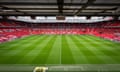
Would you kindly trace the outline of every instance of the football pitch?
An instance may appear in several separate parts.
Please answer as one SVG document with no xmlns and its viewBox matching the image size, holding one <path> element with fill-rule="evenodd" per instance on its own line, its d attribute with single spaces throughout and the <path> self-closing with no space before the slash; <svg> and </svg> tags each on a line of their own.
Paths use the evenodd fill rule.
<svg viewBox="0 0 120 72">
<path fill-rule="evenodd" d="M 120 43 L 115 42 L 108 40 L 96 37 L 97 36 L 85 35 L 33 35 L 31 36 L 30 36 L 19 39 L 14 40 L 9 42 L 3 43 L 0 44 L 0 66 L 5 65 L 10 65 L 14 64 L 19 65 L 70 65 L 87 64 L 120 64 Z"/>
</svg>

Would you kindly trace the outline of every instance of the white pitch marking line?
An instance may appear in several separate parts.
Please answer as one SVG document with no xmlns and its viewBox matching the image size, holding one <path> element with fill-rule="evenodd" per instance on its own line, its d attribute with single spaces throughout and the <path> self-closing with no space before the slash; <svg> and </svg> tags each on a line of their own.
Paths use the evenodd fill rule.
<svg viewBox="0 0 120 72">
<path fill-rule="evenodd" d="M 60 65 L 61 63 L 61 45 L 60 47 Z"/>
</svg>

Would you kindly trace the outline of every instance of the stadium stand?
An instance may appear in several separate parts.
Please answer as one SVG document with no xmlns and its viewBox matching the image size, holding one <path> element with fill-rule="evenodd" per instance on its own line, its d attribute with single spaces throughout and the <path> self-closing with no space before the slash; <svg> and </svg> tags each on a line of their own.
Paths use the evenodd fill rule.
<svg viewBox="0 0 120 72">
<path fill-rule="evenodd" d="M 3 42 L 11 40 L 25 36 L 32 34 L 75 34 L 79 35 L 80 34 L 88 34 L 97 36 L 103 38 L 111 40 L 120 41 L 120 23 L 119 21 L 113 22 L 108 22 L 110 21 L 103 23 L 104 22 L 100 23 L 94 23 L 88 24 L 84 23 L 86 24 L 75 23 L 77 24 L 73 23 L 45 23 L 47 24 L 43 23 L 39 24 L 40 23 L 36 24 L 30 24 L 28 25 L 27 23 L 14 21 L 12 20 L 4 20 L 0 22 L 0 42 Z"/>
<path fill-rule="evenodd" d="M 24 36 L 29 35 L 29 29 L 21 26 L 18 24 L 16 23 L 18 22 L 12 21 L 8 20 L 10 21 L 1 21 L 0 24 L 1 25 L 0 28 L 0 42 L 10 41 L 14 39 L 19 38 Z"/>
</svg>

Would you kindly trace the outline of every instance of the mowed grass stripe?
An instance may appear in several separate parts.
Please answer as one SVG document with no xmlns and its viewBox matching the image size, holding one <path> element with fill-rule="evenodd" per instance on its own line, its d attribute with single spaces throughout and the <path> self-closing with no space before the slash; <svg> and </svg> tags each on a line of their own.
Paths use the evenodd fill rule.
<svg viewBox="0 0 120 72">
<path fill-rule="evenodd" d="M 69 36 L 67 37 L 68 43 L 70 46 L 70 48 L 71 50 L 76 64 L 88 64 L 90 62 L 88 60 L 84 54 L 81 50 L 83 48 L 84 48 L 80 43 L 78 46 L 78 44 L 73 37 L 74 36 Z"/>
<path fill-rule="evenodd" d="M 97 54 L 98 57 L 102 57 L 101 56 L 105 57 L 110 60 L 112 61 L 110 62 L 114 62 L 114 60 L 110 58 L 111 57 L 105 54 L 100 50 L 99 49 L 100 47 L 101 49 L 103 44 L 99 44 L 101 43 L 95 41 L 94 39 L 90 39 L 88 35 L 87 37 L 82 37 L 87 40 L 88 44 L 89 47 L 89 45 L 93 47 L 89 49 L 92 49 L 90 50 Z M 103 50 L 105 50 L 104 47 Z M 105 60 L 104 58 L 103 60 Z"/>
<path fill-rule="evenodd" d="M 45 38 L 42 38 L 42 40 L 37 39 L 37 43 L 33 44 L 32 49 L 31 51 L 30 49 L 28 53 L 24 55 L 24 57 L 20 59 L 18 63 L 21 64 L 34 64 L 34 61 L 39 54 L 41 50 L 42 50 L 45 45 L 46 47 L 46 43 L 52 38 L 50 37 L 46 35 L 45 34 Z M 39 58 L 38 57 L 38 59 L 39 59 Z"/>
<path fill-rule="evenodd" d="M 23 41 L 27 39 L 29 39 L 35 36 L 27 36 L 25 37 L 19 38 L 14 40 L 2 43 L 2 45 L 6 44 L 4 45 L 9 44 L 13 44 L 20 40 Z"/>
<path fill-rule="evenodd" d="M 2 44 L 4 45 L 0 44 L 0 55 L 1 59 L 0 60 L 0 64 L 32 64 L 30 65 L 37 64 L 39 65 L 44 64 L 119 64 L 120 62 L 119 43 L 116 43 L 106 40 L 92 36 L 88 35 L 35 35 L 37 36 L 33 36 L 22 38 L 24 39 L 19 39 L 9 42 L 4 43 Z M 117 48 L 112 48 L 115 46 Z M 4 46 L 5 45 L 7 46 Z"/>
<path fill-rule="evenodd" d="M 20 57 L 23 57 L 19 59 L 21 60 L 17 61 L 18 64 L 28 64 L 32 62 L 32 61 L 35 57 L 35 55 L 29 55 L 29 53 L 30 53 L 34 50 L 39 46 L 40 46 L 43 41 L 49 38 L 48 36 L 43 36 L 38 38 L 31 44 L 30 45 L 29 47 L 28 47 L 21 51 L 21 53 L 18 54 L 18 57 L 20 54 Z M 23 50 L 24 55 L 23 53 L 22 56 L 21 55 L 21 54 Z M 33 44 L 33 45 L 32 46 L 32 44 Z M 37 51 L 36 50 L 36 52 L 37 52 Z M 37 54 L 36 55 L 37 57 Z"/>
<path fill-rule="evenodd" d="M 30 39 L 30 40 L 28 39 L 29 42 L 27 44 L 23 42 L 26 45 L 16 44 L 16 46 L 12 46 L 12 49 L 6 49 L 6 50 L 4 50 L 5 53 L 2 53 L 2 55 L 8 56 L 7 55 L 9 56 L 10 55 L 13 54 L 13 55 L 16 55 L 14 54 L 16 52 L 18 53 L 24 50 L 23 50 L 30 49 L 31 47 L 34 46 L 35 42 L 37 42 L 40 43 L 37 41 L 37 39 L 40 39 L 43 38 L 44 36 L 41 36 L 39 38 L 36 39 L 36 37 L 33 40 Z M 12 53 L 10 54 L 10 53 Z M 31 42 L 32 41 L 32 42 Z M 11 48 L 11 47 L 10 47 Z"/>
<path fill-rule="evenodd" d="M 120 53 L 116 48 L 114 50 L 114 48 L 110 46 L 108 48 L 108 44 L 106 47 L 106 43 L 101 45 L 104 45 L 100 48 L 98 48 L 100 52 L 101 51 L 107 56 L 111 57 L 115 62 L 112 62 L 114 63 L 120 63 L 120 57 L 119 59 Z M 109 61 L 112 63 L 111 61 L 110 60 L 108 61 L 106 62 L 110 62 Z M 100 44 L 102 43 L 101 41 Z"/>
<path fill-rule="evenodd" d="M 7 58 L 4 59 L 4 58 L 0 60 L 0 63 L 11 64 L 15 64 L 21 59 L 26 55 L 24 54 L 26 54 L 30 51 L 32 50 L 25 50 L 28 49 L 32 48 L 30 49 L 35 48 L 30 46 L 34 46 L 32 45 L 33 43 L 31 41 L 30 45 L 25 46 L 21 46 L 25 49 L 22 50 L 18 50 L 20 49 L 20 46 L 17 47 L 16 51 L 19 51 L 17 53 L 12 55 L 13 56 L 9 56 L 9 54 L 6 56 L 2 56 Z M 47 37 L 42 36 L 40 37 L 39 38 L 36 42 L 40 42 L 38 41 L 43 39 L 41 38 L 45 39 Z M 12 51 L 11 52 L 12 54 Z M 2 61 L 1 62 L 1 60 L 2 60 Z"/>
<path fill-rule="evenodd" d="M 18 39 L 8 42 L 0 44 L 0 50 L 3 49 L 3 50 L 5 49 L 9 49 L 12 48 L 10 47 L 15 48 L 11 46 L 15 46 L 23 44 L 23 42 L 28 42 L 31 38 L 31 40 L 36 37 L 37 39 L 37 36 L 32 36 L 27 39 L 25 36 L 26 40 Z"/>
<path fill-rule="evenodd" d="M 56 39 L 56 37 L 51 35 L 50 38 L 51 36 L 51 38 L 44 48 L 41 50 L 34 60 L 33 59 L 34 64 L 46 64 L 46 62 L 50 54 L 52 48 Z"/>
<path fill-rule="evenodd" d="M 100 51 L 98 47 L 102 48 L 101 47 L 101 46 L 96 45 L 96 46 L 90 44 L 94 42 L 94 38 L 93 40 L 92 38 L 91 43 L 88 39 L 89 45 L 87 46 L 91 45 L 93 47 L 89 49 L 91 49 L 91 52 L 92 50 L 94 54 L 95 53 L 100 59 L 104 61 L 105 62 L 100 64 L 109 64 L 110 62 L 114 63 L 115 62 L 112 58 L 111 60 L 111 56 L 108 56 L 101 51 Z M 87 38 L 91 39 L 88 37 L 87 37 Z"/>
<path fill-rule="evenodd" d="M 111 47 L 111 46 L 106 44 L 106 42 L 100 41 L 96 41 L 94 38 L 89 38 L 90 41 L 93 41 L 90 39 L 94 39 L 95 40 L 94 43 L 95 44 L 99 44 L 101 47 L 98 48 L 102 50 L 102 51 L 106 53 L 106 55 L 115 56 L 120 56 L 120 55 L 119 51 L 115 48 Z M 88 39 L 88 38 L 87 37 L 87 39 Z M 114 45 L 115 45 L 115 44 L 114 43 Z"/>
<path fill-rule="evenodd" d="M 14 40 L 3 43 L 4 44 L 13 44 L 17 42 L 20 43 L 23 41 L 28 41 L 26 40 L 31 39 L 35 37 L 38 37 L 38 35 L 29 35 L 31 36 L 21 37 L 23 38 L 18 38 Z M 19 41 L 20 40 L 22 41 Z"/>
<path fill-rule="evenodd" d="M 2 58 L 0 60 L 0 64 L 4 64 L 5 62 L 5 64 L 11 62 L 11 60 L 9 61 L 10 58 L 15 59 L 11 57 L 17 54 L 15 53 L 19 53 L 20 52 L 19 47 L 20 47 L 23 45 L 18 46 L 20 45 L 19 44 L 17 45 L 18 42 L 22 42 L 19 40 L 20 41 L 16 42 L 16 46 L 11 47 L 14 48 L 13 50 L 9 50 L 9 49 L 2 50 L 2 54 L 1 52 L 0 55 Z M 9 55 L 14 54 L 11 56 Z M 9 46 L 8 46 L 8 47 L 12 48 Z M 22 47 L 22 48 L 26 48 L 24 47 Z M 10 45 L 11 45 L 11 44 L 10 43 Z M 17 49 L 15 49 L 15 48 L 16 48 Z M 7 55 L 7 53 L 8 53 L 8 54 Z M 12 54 L 9 54 L 10 53 Z M 16 57 L 17 56 L 15 56 L 15 57 Z"/>
<path fill-rule="evenodd" d="M 8 50 L 14 50 L 18 47 L 19 47 L 23 48 L 20 46 L 23 46 L 27 44 L 29 44 L 29 42 L 36 39 L 37 38 L 39 37 L 37 36 L 32 36 L 32 37 L 25 40 L 21 40 L 20 38 L 20 40 L 16 42 L 11 44 L 10 42 L 10 44 L 6 44 L 6 46 L 1 49 L 5 50 L 7 49 Z M 27 42 L 27 43 L 26 44 L 26 42 Z"/>
<path fill-rule="evenodd" d="M 114 52 L 117 53 L 119 55 L 120 55 L 119 51 L 120 53 L 120 43 L 119 46 L 117 42 L 116 44 L 114 41 L 114 43 L 110 41 L 105 41 L 107 40 L 103 41 L 105 39 L 102 39 L 98 41 L 96 41 L 97 38 L 95 36 L 95 38 L 91 36 L 90 37 L 90 38 L 95 40 L 95 42 L 98 42 L 103 44 L 107 46 L 106 48 L 108 48 L 112 51 L 116 51 Z M 116 55 L 114 54 L 110 53 L 113 55 Z M 101 47 L 101 49 L 102 49 L 102 48 Z"/>
<path fill-rule="evenodd" d="M 94 36 L 89 35 L 90 38 L 94 39 L 98 42 L 100 42 L 105 43 L 105 44 L 110 46 L 114 49 L 118 49 L 116 50 L 120 51 L 120 43 L 119 42 L 115 42 L 110 40 L 105 39 Z"/>
<path fill-rule="evenodd" d="M 116 49 L 120 51 L 120 47 L 119 49 L 120 43 L 119 43 L 113 41 L 107 40 L 93 36 L 88 36 L 98 42 L 101 42 L 113 48 L 110 49 Z"/>
<path fill-rule="evenodd" d="M 93 47 L 94 46 L 92 46 L 87 43 L 88 41 L 84 38 L 82 38 L 83 36 L 79 38 L 79 36 L 73 36 L 73 37 L 78 44 L 77 45 L 78 47 L 80 43 L 80 46 L 82 43 L 83 47 L 84 48 L 80 48 L 80 49 L 87 58 L 87 59 L 89 62 L 89 64 L 103 64 L 104 62 L 100 57 L 99 58 L 95 52 L 94 53 Z M 81 42 L 85 40 L 87 42 Z M 92 52 L 92 50 L 93 50 L 93 51 Z"/>
<path fill-rule="evenodd" d="M 30 61 L 26 63 L 32 64 L 36 64 L 35 61 L 36 60 L 38 60 L 40 62 L 41 57 L 38 56 L 43 53 L 41 53 L 42 49 L 44 49 L 44 48 L 48 42 L 49 42 L 52 37 L 52 36 L 47 35 L 47 38 L 42 41 L 41 42 L 41 43 L 37 45 L 34 49 L 35 50 L 32 50 L 27 54 L 25 56 L 23 59 L 23 60 L 30 59 Z M 21 62 L 22 62 L 22 61 L 21 60 Z"/>
<path fill-rule="evenodd" d="M 61 53 L 62 51 L 61 56 L 61 64 L 75 64 L 74 57 L 73 59 L 72 51 L 71 51 L 69 46 L 72 46 L 68 44 L 67 37 L 69 36 L 63 35 L 62 36 L 62 46 Z"/>
<path fill-rule="evenodd" d="M 51 50 L 47 60 L 46 63 L 47 64 L 61 64 L 61 42 L 62 36 L 60 35 L 56 35 L 56 39 Z"/>
<path fill-rule="evenodd" d="M 90 40 L 90 45 L 91 45 L 91 43 L 94 43 L 93 47 L 94 46 L 92 50 L 95 50 L 94 53 L 96 53 L 98 57 L 101 57 L 101 58 L 106 64 L 112 64 L 112 63 L 115 63 L 117 61 L 113 60 L 110 55 L 106 55 L 104 52 L 101 51 L 101 48 L 102 48 L 102 50 L 104 50 L 104 48 L 101 47 L 101 44 L 99 44 L 100 42 L 98 42 L 98 43 L 94 39 L 87 37 L 88 40 Z M 93 40 L 95 41 L 93 42 Z M 96 44 L 96 46 L 94 46 Z M 89 41 L 88 42 L 89 42 Z M 97 44 L 96 43 L 97 43 Z"/>
<path fill-rule="evenodd" d="M 98 57 L 106 63 L 109 63 L 107 64 L 112 63 L 116 63 L 116 61 L 112 58 L 110 57 L 112 56 L 107 55 L 102 51 L 98 49 L 98 47 L 100 48 L 104 47 L 102 45 L 104 44 L 102 44 L 98 42 L 98 43 L 94 41 L 94 39 L 90 39 L 89 37 L 82 37 L 85 38 L 88 42 L 89 43 L 97 43 L 96 45 L 98 46 L 91 45 L 92 44 L 88 44 L 89 47 L 89 45 L 93 46 L 93 48 L 97 47 L 95 48 L 99 50 L 98 51 L 100 52 L 97 52 L 102 54 L 99 56 L 99 54 L 97 54 Z M 95 53 L 96 53 L 96 51 L 92 51 Z M 106 48 L 102 49 L 105 50 L 106 50 Z M 89 48 L 92 50 L 95 50 L 93 49 Z M 102 55 L 104 56 L 101 56 Z"/>
</svg>

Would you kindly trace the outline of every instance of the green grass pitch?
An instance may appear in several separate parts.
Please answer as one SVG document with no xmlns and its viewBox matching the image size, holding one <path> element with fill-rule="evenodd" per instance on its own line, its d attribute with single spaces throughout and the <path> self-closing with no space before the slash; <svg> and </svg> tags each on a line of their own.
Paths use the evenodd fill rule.
<svg viewBox="0 0 120 72">
<path fill-rule="evenodd" d="M 19 39 L 17 39 L 13 41 L 8 42 L 0 44 L 0 64 L 37 64 L 58 64 L 56 65 L 63 64 L 120 64 L 120 43 L 118 43 L 111 41 L 99 38 L 94 36 L 86 35 L 32 35 L 34 36 L 30 36 Z"/>
</svg>

